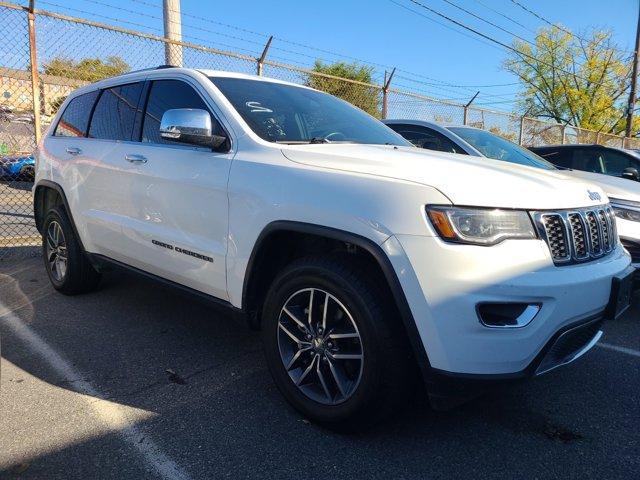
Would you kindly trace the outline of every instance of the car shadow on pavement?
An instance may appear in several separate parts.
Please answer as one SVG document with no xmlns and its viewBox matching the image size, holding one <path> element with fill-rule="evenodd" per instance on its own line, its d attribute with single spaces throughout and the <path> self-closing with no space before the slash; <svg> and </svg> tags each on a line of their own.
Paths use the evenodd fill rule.
<svg viewBox="0 0 640 480">
<path fill-rule="evenodd" d="M 270 475 L 279 478 L 425 478 L 479 477 L 483 478 L 550 477 L 568 469 L 581 476 L 625 477 L 638 462 L 633 445 L 623 444 L 633 427 L 625 425 L 637 410 L 638 392 L 628 380 L 637 364 L 625 365 L 626 358 L 611 368 L 608 352 L 597 350 L 570 369 L 561 369 L 546 376 L 490 392 L 448 413 L 430 411 L 424 393 L 407 400 L 407 408 L 395 418 L 357 434 L 341 435 L 311 424 L 286 404 L 271 381 L 263 359 L 258 335 L 233 317 L 151 281 L 122 274 L 108 274 L 99 292 L 70 298 L 53 292 L 37 257 L 10 268 L 3 266 L 0 287 L 2 303 L 80 373 L 82 378 L 63 378 L 0 322 L 3 361 L 12 366 L 8 377 L 3 374 L 5 410 L 15 413 L 9 424 L 15 434 L 0 441 L 8 446 L 0 465 L 9 478 L 92 478 L 100 471 L 99 478 L 155 478 L 134 449 L 124 447 L 120 433 L 96 427 L 83 435 L 65 435 L 65 430 L 90 426 L 94 420 L 81 404 L 75 405 L 77 381 L 91 382 L 103 400 L 132 409 L 135 426 L 142 432 L 141 442 L 151 441 L 195 478 L 263 478 Z M 21 392 L 21 385 L 30 385 L 39 401 Z M 51 419 L 48 410 L 61 414 Z M 611 394 L 618 405 L 611 407 Z"/>
</svg>

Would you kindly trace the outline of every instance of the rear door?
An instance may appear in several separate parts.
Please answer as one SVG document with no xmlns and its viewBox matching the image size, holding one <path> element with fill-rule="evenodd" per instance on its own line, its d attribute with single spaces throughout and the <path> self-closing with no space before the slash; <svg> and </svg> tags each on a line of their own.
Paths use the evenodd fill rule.
<svg viewBox="0 0 640 480">
<path fill-rule="evenodd" d="M 128 206 L 122 219 L 123 237 L 126 242 L 123 261 L 140 269 L 223 299 L 227 299 L 225 258 L 227 249 L 228 215 L 227 182 L 233 154 L 229 152 L 215 152 L 210 149 L 167 141 L 159 136 L 160 121 L 165 110 L 179 108 L 192 108 L 208 110 L 217 133 L 223 132 L 205 93 L 196 82 L 187 78 L 153 80 L 149 85 L 138 141 L 127 145 L 121 156 L 129 159 L 130 172 L 123 201 Z"/>
<path fill-rule="evenodd" d="M 85 142 L 86 156 L 78 166 L 81 207 L 86 223 L 87 231 L 92 243 L 92 251 L 120 260 L 127 244 L 122 234 L 123 219 L 131 212 L 127 199 L 127 193 L 131 187 L 133 170 L 129 163 L 125 161 L 125 153 L 132 142 L 132 137 L 136 113 L 144 82 L 135 82 L 103 89 L 100 93 L 90 119 Z"/>
<path fill-rule="evenodd" d="M 51 134 L 44 138 L 44 147 L 39 153 L 46 161 L 40 164 L 53 167 L 44 175 L 61 185 L 66 195 L 74 222 L 86 249 L 91 252 L 98 251 L 93 242 L 101 236 L 95 228 L 89 217 L 90 204 L 94 201 L 87 196 L 92 194 L 91 189 L 87 188 L 90 183 L 89 176 L 96 167 L 97 161 L 101 154 L 97 145 L 87 137 L 91 113 L 100 94 L 99 89 L 72 98 L 65 108 L 57 124 Z"/>
</svg>

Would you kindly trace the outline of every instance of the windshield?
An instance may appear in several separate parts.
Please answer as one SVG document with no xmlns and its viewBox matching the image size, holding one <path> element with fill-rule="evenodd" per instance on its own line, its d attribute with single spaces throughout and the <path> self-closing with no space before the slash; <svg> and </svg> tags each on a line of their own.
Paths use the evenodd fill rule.
<svg viewBox="0 0 640 480">
<path fill-rule="evenodd" d="M 490 158 L 528 166 L 550 170 L 558 169 L 554 165 L 548 162 L 534 153 L 509 141 L 489 132 L 473 128 L 457 127 L 446 127 L 451 131 L 459 136 L 478 150 L 485 156 Z"/>
<path fill-rule="evenodd" d="M 218 77 L 209 77 L 215 86 L 221 91 L 253 131 L 264 140 L 281 143 L 339 143 L 385 144 L 407 146 L 412 145 L 379 121 L 348 103 L 333 96 L 313 90 L 289 85 L 240 78 Z"/>
</svg>

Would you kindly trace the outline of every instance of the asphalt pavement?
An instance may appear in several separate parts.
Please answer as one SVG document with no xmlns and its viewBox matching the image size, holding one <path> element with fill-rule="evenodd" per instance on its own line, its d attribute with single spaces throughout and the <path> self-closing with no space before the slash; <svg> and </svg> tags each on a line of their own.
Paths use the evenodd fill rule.
<svg viewBox="0 0 640 480">
<path fill-rule="evenodd" d="M 232 478 L 317 479 L 510 478 L 534 479 L 639 478 L 640 466 L 640 296 L 636 296 L 632 309 L 619 321 L 606 323 L 602 342 L 574 364 L 540 377 L 489 393 L 445 414 L 430 410 L 422 393 L 407 400 L 407 408 L 395 418 L 359 434 L 337 434 L 310 423 L 289 407 L 278 393 L 265 366 L 258 335 L 230 316 L 154 282 L 123 274 L 109 274 L 99 292 L 67 298 L 50 287 L 40 256 L 16 255 L 0 259 L 0 333 L 1 337 L 0 416 L 0 479 L 135 479 L 158 478 L 193 479 Z"/>
</svg>

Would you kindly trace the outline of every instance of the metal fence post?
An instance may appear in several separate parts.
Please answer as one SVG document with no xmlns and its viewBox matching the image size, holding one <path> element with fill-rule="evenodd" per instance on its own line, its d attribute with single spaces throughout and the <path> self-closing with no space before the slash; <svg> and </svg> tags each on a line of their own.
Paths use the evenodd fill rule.
<svg viewBox="0 0 640 480">
<path fill-rule="evenodd" d="M 564 125 L 562 125 L 562 136 L 561 143 L 563 146 L 566 142 L 566 124 Z"/>
<path fill-rule="evenodd" d="M 479 95 L 480 91 L 477 91 L 476 93 L 467 104 L 464 105 L 463 114 L 463 125 L 467 125 L 468 121 L 468 109 L 469 107 L 476 98 Z"/>
<path fill-rule="evenodd" d="M 274 36 L 270 36 L 265 46 L 261 55 L 257 60 L 257 73 L 258 77 L 263 75 L 263 70 L 264 62 L 272 41 Z"/>
<path fill-rule="evenodd" d="M 600 144 L 600 131 L 599 131 L 597 132 L 596 133 L 596 142 L 595 142 L 596 144 Z"/>
<path fill-rule="evenodd" d="M 388 93 L 390 84 L 396 69 L 395 66 L 387 79 L 387 73 L 385 70 L 385 78 L 383 87 L 382 91 L 383 95 L 382 112 L 382 119 L 386 119 L 388 112 Z"/>
<path fill-rule="evenodd" d="M 524 116 L 522 116 L 520 120 L 520 124 L 518 140 L 518 144 L 521 146 L 523 145 L 524 131 L 524 125 L 526 117 Z"/>
<path fill-rule="evenodd" d="M 35 0 L 30 0 L 28 10 L 28 28 L 29 42 L 30 64 L 30 72 L 32 91 L 32 103 L 34 119 L 34 139 L 37 146 L 41 138 L 41 112 L 40 89 L 40 83 L 38 70 L 36 37 L 34 8 Z"/>
</svg>

